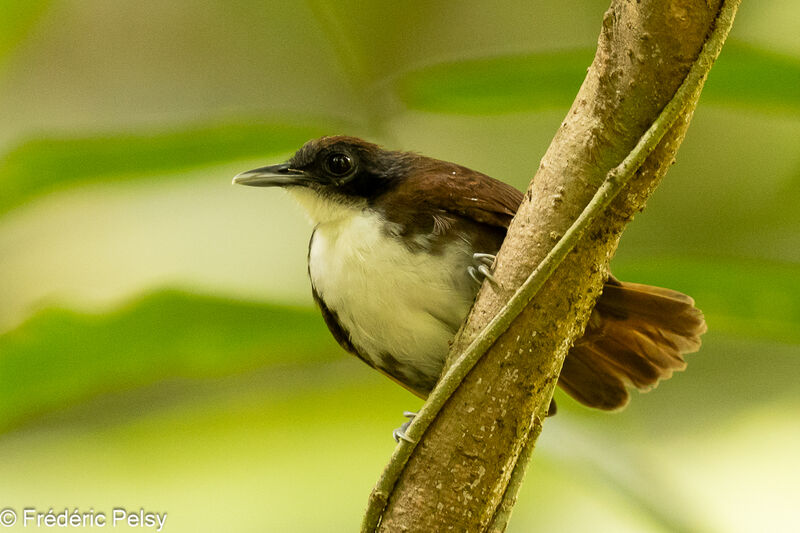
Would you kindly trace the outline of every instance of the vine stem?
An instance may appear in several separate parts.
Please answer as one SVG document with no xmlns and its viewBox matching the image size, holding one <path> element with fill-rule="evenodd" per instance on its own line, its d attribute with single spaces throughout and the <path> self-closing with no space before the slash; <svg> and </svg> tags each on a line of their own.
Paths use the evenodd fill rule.
<svg viewBox="0 0 800 533">
<path fill-rule="evenodd" d="M 593 197 L 575 221 L 505 305 L 446 371 L 406 431 L 407 440 L 401 440 L 371 494 L 361 527 L 361 533 L 371 533 L 375 531 L 396 482 L 420 439 L 450 397 L 473 367 L 529 303 L 581 238 L 583 233 L 628 183 L 680 116 L 686 106 L 695 101 L 711 67 L 718 56 L 726 39 L 741 0 L 726 0 L 721 7 L 713 28 L 702 49 L 676 93 L 623 161 L 609 171 Z M 527 440 L 519 455 L 502 501 L 488 529 L 494 532 L 504 531 L 536 440 L 541 430 L 541 421 L 528 432 Z"/>
</svg>

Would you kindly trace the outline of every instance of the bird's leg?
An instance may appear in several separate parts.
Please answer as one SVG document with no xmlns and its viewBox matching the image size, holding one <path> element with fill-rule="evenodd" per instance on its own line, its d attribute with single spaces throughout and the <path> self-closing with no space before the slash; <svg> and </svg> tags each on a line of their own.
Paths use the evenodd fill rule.
<svg viewBox="0 0 800 533">
<path fill-rule="evenodd" d="M 409 411 L 404 411 L 403 416 L 407 417 L 409 420 L 403 423 L 400 427 L 395 429 L 392 434 L 395 441 L 399 443 L 401 439 L 411 443 L 415 442 L 407 437 L 405 433 L 415 417 L 417 413 Z"/>
<path fill-rule="evenodd" d="M 483 253 L 473 253 L 473 265 L 468 266 L 467 271 L 471 278 L 479 284 L 485 279 L 497 287 L 498 283 L 492 274 L 491 268 L 495 259 L 495 255 Z"/>
</svg>

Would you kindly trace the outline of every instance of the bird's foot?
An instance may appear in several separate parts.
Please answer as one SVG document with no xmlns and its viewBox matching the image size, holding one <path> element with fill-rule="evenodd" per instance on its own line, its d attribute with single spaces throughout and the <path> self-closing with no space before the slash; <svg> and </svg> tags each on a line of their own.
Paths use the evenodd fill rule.
<svg viewBox="0 0 800 533">
<path fill-rule="evenodd" d="M 413 440 L 406 436 L 405 432 L 411 424 L 417 413 L 409 411 L 404 411 L 403 416 L 407 417 L 409 420 L 403 423 L 400 427 L 393 430 L 392 436 L 398 444 L 402 440 L 413 444 L 415 442 Z"/>
<path fill-rule="evenodd" d="M 482 284 L 484 278 L 497 287 L 498 283 L 492 274 L 491 268 L 495 260 L 495 255 L 483 253 L 473 253 L 473 265 L 471 265 L 466 269 L 469 275 L 477 284 Z"/>
</svg>

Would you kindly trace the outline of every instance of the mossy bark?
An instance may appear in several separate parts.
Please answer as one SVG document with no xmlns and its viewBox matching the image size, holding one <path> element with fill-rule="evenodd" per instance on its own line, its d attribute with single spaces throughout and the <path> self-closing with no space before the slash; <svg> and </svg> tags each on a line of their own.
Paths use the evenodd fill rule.
<svg viewBox="0 0 800 533">
<path fill-rule="evenodd" d="M 666 173 L 685 134 L 701 88 L 701 82 L 673 126 L 600 218 L 596 219 L 531 302 L 477 364 L 445 404 L 411 454 L 386 503 L 377 531 L 502 531 L 515 496 L 507 491 L 510 479 L 519 477 L 518 458 L 528 456 L 549 404 L 563 360 L 573 341 L 581 334 L 601 288 L 621 234 Z M 676 93 L 714 27 L 722 6 L 722 0 L 614 0 L 604 17 L 595 59 L 573 104 L 537 170 L 496 261 L 495 274 L 500 287 L 484 284 L 471 314 L 454 343 L 450 357 L 456 357 L 494 317 L 584 209 L 609 172 L 625 158 Z"/>
</svg>

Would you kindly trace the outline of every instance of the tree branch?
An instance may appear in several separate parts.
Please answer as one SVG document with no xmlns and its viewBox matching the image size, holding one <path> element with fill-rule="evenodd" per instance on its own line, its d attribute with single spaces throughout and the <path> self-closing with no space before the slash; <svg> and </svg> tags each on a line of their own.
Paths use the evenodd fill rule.
<svg viewBox="0 0 800 533">
<path fill-rule="evenodd" d="M 448 370 L 407 432 L 412 441 L 425 435 L 419 445 L 400 443 L 371 497 L 361 531 L 373 531 L 380 519 L 380 531 L 504 530 L 564 358 L 574 339 L 581 334 L 601 287 L 622 230 L 665 174 L 683 137 L 707 73 L 729 31 L 739 0 L 724 3 L 682 0 L 629 2 L 616 0 L 605 15 L 596 58 L 567 117 L 546 154 L 511 227 L 496 264 L 495 276 L 500 282 L 500 291 L 484 287 L 450 354 L 462 354 Z"/>
</svg>

